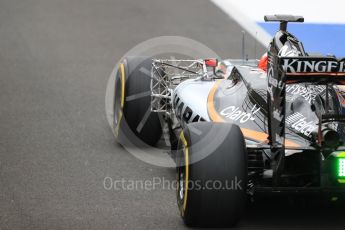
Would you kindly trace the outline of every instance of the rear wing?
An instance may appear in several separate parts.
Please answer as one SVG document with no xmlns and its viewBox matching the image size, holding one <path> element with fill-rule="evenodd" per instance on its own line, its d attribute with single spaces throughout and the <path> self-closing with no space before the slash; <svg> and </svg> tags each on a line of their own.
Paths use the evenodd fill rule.
<svg viewBox="0 0 345 230">
<path fill-rule="evenodd" d="M 329 91 L 329 85 L 335 84 L 340 85 L 345 85 L 345 59 L 337 59 L 330 57 L 317 57 L 307 56 L 304 51 L 303 44 L 294 36 L 287 31 L 287 24 L 290 22 L 304 22 L 303 16 L 283 15 L 269 15 L 264 18 L 266 22 L 271 22 L 276 21 L 280 22 L 280 28 L 272 40 L 269 46 L 267 71 L 268 81 L 267 95 L 268 117 L 268 138 L 271 149 L 271 166 L 273 170 L 273 186 L 279 186 L 279 179 L 283 172 L 285 159 L 285 131 L 286 109 L 286 84 L 308 83 L 307 82 L 317 85 L 321 84 L 326 85 L 325 114 L 318 114 L 319 122 L 319 127 L 317 137 L 312 137 L 315 142 L 315 147 L 321 149 L 327 147 L 324 143 L 326 135 L 323 131 L 324 122 L 333 121 L 345 121 L 345 116 L 338 114 L 332 114 L 328 109 Z M 302 55 L 295 57 L 283 57 L 278 54 L 283 47 L 287 45 L 295 46 L 297 51 Z"/>
<path fill-rule="evenodd" d="M 340 85 L 345 85 L 345 59 L 337 59 L 329 57 L 312 57 L 308 56 L 298 57 L 281 57 L 272 52 L 268 52 L 268 67 L 267 71 L 268 79 L 268 109 L 270 115 L 269 120 L 269 141 L 274 148 L 284 148 L 285 136 L 285 106 L 286 100 L 285 96 L 286 92 L 286 84 L 308 83 L 312 83 L 316 85 L 329 85 L 333 84 Z"/>
<path fill-rule="evenodd" d="M 303 16 L 285 15 L 281 15 L 277 14 L 275 15 L 266 15 L 264 16 L 264 20 L 267 22 L 278 22 L 276 21 L 283 22 L 304 22 L 304 18 Z"/>
<path fill-rule="evenodd" d="M 285 155 L 285 131 L 286 109 L 286 84 L 309 83 L 317 85 L 326 85 L 326 90 L 328 90 L 328 85 L 345 85 L 345 59 L 337 59 L 329 57 L 313 57 L 309 56 L 297 57 L 283 57 L 279 56 L 277 51 L 271 47 L 270 51 L 268 53 L 268 66 L 267 70 L 268 82 L 268 87 L 267 91 L 268 99 L 268 126 L 269 140 L 273 157 L 275 178 L 279 178 L 279 176 L 283 167 Z M 322 116 L 320 117 L 319 128 L 319 132 L 321 131 Z M 319 144 L 322 138 L 319 133 L 318 140 Z"/>
<path fill-rule="evenodd" d="M 281 74 L 286 76 L 284 79 L 286 84 L 296 83 L 309 82 L 317 84 L 329 84 L 327 83 L 343 84 L 345 77 L 345 59 L 337 60 L 339 59 L 324 57 L 278 57 L 278 61 L 280 70 L 283 73 Z"/>
</svg>

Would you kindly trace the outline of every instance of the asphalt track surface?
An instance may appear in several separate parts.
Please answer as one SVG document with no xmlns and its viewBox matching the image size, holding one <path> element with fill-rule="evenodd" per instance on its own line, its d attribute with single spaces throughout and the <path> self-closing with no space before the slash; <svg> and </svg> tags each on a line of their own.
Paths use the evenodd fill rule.
<svg viewBox="0 0 345 230">
<path fill-rule="evenodd" d="M 140 180 L 152 180 L 155 176 L 171 180 L 175 177 L 173 169 L 156 167 L 140 161 L 116 144 L 106 119 L 104 104 L 105 90 L 108 78 L 116 62 L 130 49 L 137 44 L 150 38 L 163 35 L 175 35 L 189 37 L 205 44 L 223 57 L 241 58 L 242 29 L 231 19 L 207 0 L 177 0 L 173 1 L 151 0 L 125 0 L 58 0 L 54 1 L 40 0 L 0 0 L 0 229 L 185 229 L 178 213 L 173 190 L 156 189 L 151 191 L 106 190 L 103 185 L 104 178 L 108 176 L 115 179 Z M 292 206 L 288 208 L 272 204 L 268 207 L 264 206 L 251 208 L 238 229 L 325 229 L 344 229 L 343 214 L 331 209 L 303 208 Z M 254 39 L 246 37 L 249 57 L 253 56 Z M 263 52 L 263 47 L 257 47 L 257 53 Z"/>
</svg>

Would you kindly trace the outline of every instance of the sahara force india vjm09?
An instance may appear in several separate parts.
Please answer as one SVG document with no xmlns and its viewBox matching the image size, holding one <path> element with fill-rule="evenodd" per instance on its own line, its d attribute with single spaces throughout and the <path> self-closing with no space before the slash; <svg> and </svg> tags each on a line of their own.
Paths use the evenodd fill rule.
<svg viewBox="0 0 345 230">
<path fill-rule="evenodd" d="M 154 146 L 161 137 L 163 128 L 166 127 L 172 156 L 176 162 L 176 169 L 178 186 L 177 193 L 177 203 L 184 222 L 189 226 L 230 226 L 236 224 L 243 214 L 248 197 L 261 193 L 307 193 L 328 194 L 333 197 L 345 194 L 345 118 L 343 111 L 345 104 L 342 87 L 345 83 L 345 61 L 334 57 L 311 56 L 306 53 L 301 42 L 287 31 L 287 22 L 304 22 L 303 17 L 283 15 L 265 16 L 265 21 L 280 21 L 280 28 L 270 43 L 266 57 L 260 60 L 259 67 L 253 63 L 230 59 L 219 61 L 215 59 L 185 60 L 167 60 L 137 57 L 127 57 L 120 63 L 115 80 L 114 119 L 114 131 L 117 141 L 123 145 L 130 143 L 139 146 L 143 144 Z M 152 70 L 150 74 L 143 74 L 143 68 Z"/>
</svg>

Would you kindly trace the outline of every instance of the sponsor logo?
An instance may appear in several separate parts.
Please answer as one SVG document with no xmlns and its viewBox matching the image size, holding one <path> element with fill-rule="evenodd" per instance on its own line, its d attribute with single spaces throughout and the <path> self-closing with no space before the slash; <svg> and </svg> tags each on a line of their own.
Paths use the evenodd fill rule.
<svg viewBox="0 0 345 230">
<path fill-rule="evenodd" d="M 300 96 L 304 98 L 309 104 L 316 98 L 316 96 L 323 92 L 325 90 L 325 86 L 319 85 L 312 85 L 308 87 L 301 85 L 287 85 L 286 88 L 286 93 L 288 93 L 286 96 L 288 101 L 292 102 L 296 97 Z"/>
<path fill-rule="evenodd" d="M 335 59 L 315 58 L 306 59 L 290 58 L 283 58 L 282 61 L 282 67 L 285 72 L 290 73 L 307 73 L 309 72 L 322 73 L 343 72 L 345 72 L 345 60 L 343 60 L 339 61 Z"/>
<path fill-rule="evenodd" d="M 198 115 L 199 114 L 194 113 L 192 109 L 183 102 L 182 101 L 179 97 L 176 96 L 173 103 L 175 111 L 176 116 L 178 119 L 187 123 L 203 121 L 205 121 L 205 119 Z"/>
<path fill-rule="evenodd" d="M 224 109 L 219 114 L 231 120 L 235 121 L 239 121 L 240 123 L 244 123 L 250 120 L 253 121 L 255 120 L 255 114 L 259 112 L 261 108 L 256 105 L 254 105 L 250 112 L 245 112 L 240 110 L 238 107 L 234 106 L 230 106 Z"/>
<path fill-rule="evenodd" d="M 276 92 L 277 93 L 276 89 L 280 90 L 277 92 L 279 92 L 284 88 L 285 84 L 282 80 L 278 80 L 276 75 L 275 70 L 273 67 L 274 66 L 273 57 L 272 58 L 269 54 L 268 59 L 268 74 L 267 72 L 268 80 L 268 89 L 267 87 L 268 92 L 270 95 L 271 101 L 274 101 L 274 97 L 275 97 L 274 93 Z"/>
<path fill-rule="evenodd" d="M 279 81 L 273 77 L 273 76 L 272 74 L 269 78 L 269 83 L 270 85 L 275 87 L 276 88 L 282 89 L 284 85 L 285 84 L 281 81 Z"/>
<path fill-rule="evenodd" d="M 273 89 L 272 82 L 274 82 L 273 79 L 275 80 L 277 80 L 273 78 L 274 76 L 274 72 L 272 58 L 269 54 L 268 56 L 268 69 L 267 73 L 268 79 L 268 86 L 267 90 L 270 96 L 272 102 L 273 101 L 274 101 L 273 93 Z"/>
<path fill-rule="evenodd" d="M 318 126 L 312 121 L 307 121 L 305 116 L 300 113 L 297 112 L 287 117 L 286 122 L 287 126 L 288 125 L 293 129 L 300 133 L 301 133 L 306 136 L 310 136 L 313 131 L 317 130 Z"/>
</svg>

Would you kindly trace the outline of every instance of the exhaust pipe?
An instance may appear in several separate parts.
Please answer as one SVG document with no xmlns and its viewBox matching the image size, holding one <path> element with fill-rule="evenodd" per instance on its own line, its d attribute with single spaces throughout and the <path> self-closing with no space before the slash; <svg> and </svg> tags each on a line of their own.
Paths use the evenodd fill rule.
<svg viewBox="0 0 345 230">
<path fill-rule="evenodd" d="M 334 148 L 334 147 L 338 147 L 340 143 L 340 138 L 339 133 L 329 128 L 326 128 L 322 130 L 323 144 L 324 146 Z"/>
</svg>

